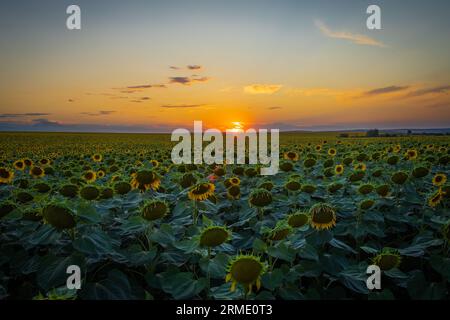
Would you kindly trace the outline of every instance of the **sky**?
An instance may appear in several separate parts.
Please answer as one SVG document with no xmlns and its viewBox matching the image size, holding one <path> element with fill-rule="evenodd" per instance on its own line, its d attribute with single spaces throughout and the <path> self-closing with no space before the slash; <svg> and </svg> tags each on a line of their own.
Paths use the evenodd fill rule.
<svg viewBox="0 0 450 320">
<path fill-rule="evenodd" d="M 283 130 L 335 130 L 373 128 L 385 129 L 402 128 L 450 128 L 450 2 L 446 0 L 410 1 L 318 0 L 314 1 L 288 0 L 134 0 L 126 1 L 48 0 L 35 1 L 0 1 L 0 130 L 155 132 L 169 132 L 175 128 L 192 128 L 194 119 L 203 121 L 205 127 L 224 129 L 237 125 L 246 128 L 277 128 Z M 81 9 L 81 30 L 67 30 L 66 25 L 66 7 L 76 3 Z M 381 30 L 370 30 L 366 27 L 367 7 L 376 3 L 381 9 Z"/>
</svg>

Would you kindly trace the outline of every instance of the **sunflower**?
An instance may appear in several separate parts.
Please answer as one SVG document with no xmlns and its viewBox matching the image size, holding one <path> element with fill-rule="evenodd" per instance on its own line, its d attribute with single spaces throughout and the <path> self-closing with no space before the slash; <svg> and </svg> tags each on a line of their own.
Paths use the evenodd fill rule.
<svg viewBox="0 0 450 320">
<path fill-rule="evenodd" d="M 439 173 L 435 175 L 432 180 L 433 185 L 437 186 L 441 186 L 445 184 L 447 180 L 447 179 L 446 175 L 442 173 Z"/>
<path fill-rule="evenodd" d="M 225 179 L 224 182 L 225 187 L 228 188 L 234 185 L 239 186 L 240 184 L 240 179 L 236 177 L 232 177 L 232 178 Z"/>
<path fill-rule="evenodd" d="M 354 166 L 354 170 L 359 171 L 364 171 L 362 172 L 366 171 L 366 165 L 363 163 L 359 163 Z"/>
<path fill-rule="evenodd" d="M 14 172 L 10 171 L 7 169 L 3 167 L 1 167 L 0 170 L 0 183 L 4 183 L 7 184 L 11 183 L 14 177 Z"/>
<path fill-rule="evenodd" d="M 24 170 L 26 166 L 23 160 L 16 160 L 13 165 L 14 165 L 15 169 L 18 170 L 22 171 Z"/>
<path fill-rule="evenodd" d="M 238 185 L 232 185 L 228 188 L 227 189 L 227 197 L 232 200 L 234 200 L 239 199 L 241 194 L 240 191 L 240 186 Z"/>
<path fill-rule="evenodd" d="M 44 217 L 45 222 L 51 225 L 59 230 L 67 229 L 71 229 L 75 227 L 76 223 L 73 212 L 68 208 L 64 205 L 60 204 L 49 204 L 43 208 L 42 212 L 42 216 Z"/>
<path fill-rule="evenodd" d="M 338 165 L 336 165 L 334 170 L 335 174 L 339 175 L 343 174 L 344 170 L 344 166 L 340 164 Z"/>
<path fill-rule="evenodd" d="M 215 186 L 215 185 L 211 183 L 203 182 L 204 183 L 199 183 L 192 187 L 188 193 L 188 195 L 189 199 L 198 201 L 202 201 L 207 199 L 214 194 Z"/>
<path fill-rule="evenodd" d="M 86 182 L 91 183 L 95 181 L 97 177 L 97 176 L 96 172 L 95 172 L 91 170 L 88 171 L 87 171 L 83 174 L 83 178 Z"/>
<path fill-rule="evenodd" d="M 151 160 L 150 162 L 154 168 L 157 168 L 159 166 L 159 162 L 156 160 Z"/>
<path fill-rule="evenodd" d="M 205 228 L 201 231 L 200 238 L 200 245 L 203 246 L 209 247 L 209 248 L 218 246 L 222 244 L 228 240 L 230 236 L 230 232 L 228 231 L 226 227 L 218 226 L 209 226 Z"/>
<path fill-rule="evenodd" d="M 41 168 L 37 166 L 32 166 L 30 170 L 30 175 L 34 178 L 41 178 L 45 176 L 45 171 Z"/>
<path fill-rule="evenodd" d="M 150 221 L 156 220 L 164 217 L 168 212 L 169 208 L 166 202 L 165 201 L 157 200 L 151 200 L 144 203 L 141 210 L 142 217 L 147 220 Z"/>
<path fill-rule="evenodd" d="M 97 177 L 99 178 L 103 178 L 105 175 L 105 171 L 104 170 L 101 170 L 97 171 Z"/>
<path fill-rule="evenodd" d="M 418 152 L 414 149 L 409 149 L 405 154 L 406 159 L 411 160 L 415 160 L 417 158 L 418 154 Z"/>
<path fill-rule="evenodd" d="M 258 207 L 263 207 L 267 206 L 272 203 L 272 196 L 271 192 L 265 189 L 259 188 L 252 191 L 249 197 L 249 202 L 251 206 Z"/>
<path fill-rule="evenodd" d="M 316 145 L 315 150 L 319 152 L 320 151 L 322 150 L 322 145 Z"/>
<path fill-rule="evenodd" d="M 381 270 L 386 271 L 399 267 L 402 259 L 398 251 L 394 249 L 390 248 L 383 248 L 381 252 L 372 259 L 372 263 L 380 267 Z"/>
<path fill-rule="evenodd" d="M 33 165 L 33 161 L 27 158 L 26 157 L 23 161 L 26 166 L 31 167 Z"/>
<path fill-rule="evenodd" d="M 103 158 L 102 155 L 98 154 L 94 154 L 92 157 L 92 160 L 95 162 L 101 162 Z"/>
<path fill-rule="evenodd" d="M 297 212 L 288 216 L 287 221 L 290 226 L 294 228 L 297 228 L 302 227 L 308 223 L 309 221 L 309 216 L 307 213 L 301 212 Z"/>
<path fill-rule="evenodd" d="M 282 220 L 284 221 L 279 221 L 276 225 L 269 233 L 268 239 L 272 241 L 280 241 L 284 239 L 291 233 L 292 229 L 292 228 L 287 222 L 287 221 Z"/>
<path fill-rule="evenodd" d="M 332 157 L 336 156 L 337 152 L 335 148 L 330 148 L 328 151 L 328 155 L 332 156 Z"/>
<path fill-rule="evenodd" d="M 50 160 L 46 158 L 44 158 L 40 160 L 39 163 L 43 166 L 50 165 Z"/>
<path fill-rule="evenodd" d="M 448 223 L 444 225 L 442 229 L 442 233 L 444 238 L 447 242 L 450 242 L 450 222 L 448 222 Z"/>
<path fill-rule="evenodd" d="M 336 225 L 336 213 L 333 207 L 327 204 L 323 203 L 319 203 L 310 208 L 309 212 L 310 216 L 310 222 L 313 227 L 318 230 L 330 229 Z"/>
<path fill-rule="evenodd" d="M 297 161 L 299 160 L 299 156 L 298 153 L 291 151 L 287 152 L 285 152 L 284 155 L 284 159 L 293 161 Z"/>
<path fill-rule="evenodd" d="M 259 260 L 261 259 L 253 255 L 239 255 L 231 260 L 227 269 L 226 282 L 232 281 L 230 291 L 234 292 L 237 284 L 241 284 L 247 294 L 252 292 L 252 288 L 255 284 L 257 290 L 259 290 L 261 285 L 261 276 L 266 272 L 267 266 Z"/>
<path fill-rule="evenodd" d="M 159 187 L 161 183 L 160 179 L 156 173 L 150 170 L 142 170 L 132 174 L 132 178 L 131 185 L 135 190 L 137 188 L 143 191 L 150 189 L 154 190 L 158 190 Z"/>
<path fill-rule="evenodd" d="M 435 207 L 441 202 L 443 198 L 443 194 L 440 188 L 439 190 L 434 193 L 428 200 L 428 205 L 431 207 Z"/>
</svg>

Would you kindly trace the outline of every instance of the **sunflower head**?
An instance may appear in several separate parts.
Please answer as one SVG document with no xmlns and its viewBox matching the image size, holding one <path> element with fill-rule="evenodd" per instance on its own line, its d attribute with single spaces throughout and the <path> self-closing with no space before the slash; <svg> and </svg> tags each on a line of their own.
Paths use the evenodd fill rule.
<svg viewBox="0 0 450 320">
<path fill-rule="evenodd" d="M 240 166 L 235 166 L 237 167 L 234 167 L 232 171 L 233 173 L 233 174 L 241 176 L 243 175 L 245 170 L 244 169 L 244 168 Z"/>
<path fill-rule="evenodd" d="M 359 181 L 363 179 L 365 175 L 365 172 L 363 171 L 358 171 L 356 172 L 351 174 L 349 178 L 348 178 L 351 182 L 355 182 Z"/>
<path fill-rule="evenodd" d="M 399 267 L 401 262 L 401 257 L 398 251 L 394 249 L 390 248 L 383 248 L 381 252 L 373 258 L 372 263 L 380 267 L 381 270 L 386 271 Z"/>
<path fill-rule="evenodd" d="M 83 178 L 86 182 L 91 183 L 95 181 L 97 177 L 97 176 L 96 172 L 92 171 L 93 170 L 88 170 L 83 174 Z"/>
<path fill-rule="evenodd" d="M 311 207 L 309 212 L 310 218 L 310 222 L 313 228 L 318 229 L 316 230 L 330 229 L 336 225 L 336 213 L 335 209 L 331 206 L 325 203 L 319 203 Z"/>
<path fill-rule="evenodd" d="M 443 173 L 437 173 L 432 179 L 432 181 L 433 185 L 437 186 L 441 186 L 445 184 L 447 180 L 447 176 Z"/>
<path fill-rule="evenodd" d="M 375 203 L 374 201 L 370 199 L 366 199 L 361 202 L 359 206 L 361 210 L 367 210 L 371 208 Z"/>
<path fill-rule="evenodd" d="M 270 191 L 272 190 L 274 186 L 272 182 L 268 180 L 266 181 L 265 181 L 260 184 L 259 184 L 258 188 L 267 189 L 265 190 Z"/>
<path fill-rule="evenodd" d="M 154 190 L 158 189 L 161 183 L 160 179 L 156 173 L 154 171 L 150 170 L 142 170 L 132 174 L 132 177 L 131 186 L 136 189 L 137 188 L 143 191 L 150 189 Z"/>
<path fill-rule="evenodd" d="M 402 171 L 397 171 L 399 172 L 395 172 L 391 177 L 391 181 L 396 184 L 401 185 L 405 183 L 408 178 L 408 174 L 407 173 Z"/>
<path fill-rule="evenodd" d="M 42 182 L 40 183 L 38 183 L 33 186 L 36 191 L 40 193 L 46 193 L 50 191 L 51 190 L 51 186 L 46 183 Z"/>
<path fill-rule="evenodd" d="M 44 218 L 45 222 L 51 225 L 59 230 L 67 229 L 71 229 L 75 227 L 76 223 L 73 212 L 68 208 L 64 205 L 54 203 L 56 204 L 49 204 L 45 206 L 42 210 L 42 215 Z"/>
<path fill-rule="evenodd" d="M 444 225 L 442 229 L 442 233 L 444 238 L 447 242 L 450 242 L 450 222 L 448 222 L 448 223 Z"/>
<path fill-rule="evenodd" d="M 27 158 L 26 157 L 23 161 L 24 163 L 27 167 L 31 167 L 33 165 L 33 161 Z"/>
<path fill-rule="evenodd" d="M 339 175 L 343 174 L 344 170 L 344 166 L 340 164 L 338 165 L 336 165 L 334 170 L 335 174 Z"/>
<path fill-rule="evenodd" d="M 267 266 L 262 262 L 261 262 L 259 257 L 252 255 L 239 255 L 231 260 L 229 264 L 227 269 L 226 282 L 232 281 L 232 284 L 230 290 L 235 292 L 236 285 L 239 284 L 243 286 L 246 293 L 252 293 L 252 287 L 255 286 L 258 291 L 261 285 L 260 277 L 266 272 Z"/>
<path fill-rule="evenodd" d="M 218 176 L 219 177 L 224 176 L 226 172 L 224 168 L 224 167 L 221 166 L 217 166 L 213 171 L 214 175 Z"/>
<path fill-rule="evenodd" d="M 387 160 L 387 163 L 390 165 L 396 165 L 398 163 L 399 159 L 400 158 L 396 155 L 394 155 L 390 156 Z"/>
<path fill-rule="evenodd" d="M 262 188 L 259 188 L 252 191 L 249 197 L 249 202 L 251 206 L 258 207 L 264 207 L 270 205 L 272 202 L 272 196 L 271 192 L 267 190 Z"/>
<path fill-rule="evenodd" d="M 215 186 L 214 184 L 206 182 L 202 182 L 204 183 L 199 183 L 193 186 L 188 193 L 188 195 L 189 199 L 197 201 L 203 201 L 207 199 L 214 194 Z"/>
<path fill-rule="evenodd" d="M 299 157 L 298 153 L 291 151 L 287 152 L 285 152 L 284 155 L 284 159 L 294 161 L 298 161 Z"/>
<path fill-rule="evenodd" d="M 100 199 L 109 199 L 113 197 L 114 195 L 114 190 L 112 188 L 108 187 L 103 189 L 102 188 L 100 195 Z"/>
<path fill-rule="evenodd" d="M 287 222 L 287 221 L 282 220 L 284 221 L 279 221 L 273 229 L 269 231 L 268 239 L 272 241 L 279 241 L 284 239 L 291 233 L 292 229 L 292 228 Z"/>
<path fill-rule="evenodd" d="M 360 162 L 361 163 L 357 163 L 354 167 L 354 170 L 358 172 L 359 171 L 363 172 L 366 171 L 366 165 L 364 163 Z"/>
<path fill-rule="evenodd" d="M 99 189 L 95 186 L 84 186 L 80 191 L 80 196 L 85 199 L 88 200 L 94 200 L 98 198 L 100 194 L 100 193 Z"/>
<path fill-rule="evenodd" d="M 385 184 L 377 186 L 376 191 L 379 196 L 384 197 L 388 196 L 390 191 L 390 186 L 388 184 Z"/>
<path fill-rule="evenodd" d="M 247 167 L 249 168 L 246 168 L 244 172 L 245 176 L 250 177 L 255 177 L 258 173 L 256 169 L 252 167 Z"/>
<path fill-rule="evenodd" d="M 327 189 L 329 193 L 335 193 L 343 187 L 343 184 L 341 183 L 333 183 L 329 185 Z"/>
<path fill-rule="evenodd" d="M 14 165 L 15 169 L 18 170 L 22 171 L 24 170 L 26 166 L 23 160 L 16 160 L 13 165 Z"/>
<path fill-rule="evenodd" d="M 151 200 L 146 202 L 145 202 L 142 207 L 141 212 L 143 218 L 149 221 L 151 221 L 163 218 L 168 212 L 169 210 L 168 204 L 164 201 L 158 200 Z"/>
<path fill-rule="evenodd" d="M 104 170 L 101 169 L 96 172 L 98 173 L 96 173 L 98 178 L 103 178 L 105 175 L 106 174 Z"/>
<path fill-rule="evenodd" d="M 10 213 L 15 209 L 18 207 L 12 202 L 8 201 L 7 201 L 0 204 L 0 219 L 4 217 Z"/>
<path fill-rule="evenodd" d="M 102 155 L 98 154 L 94 154 L 92 157 L 92 160 L 95 162 L 101 162 L 102 160 Z"/>
<path fill-rule="evenodd" d="M 306 184 L 301 187 L 301 191 L 306 193 L 311 194 L 315 192 L 316 190 L 316 186 L 310 184 Z"/>
<path fill-rule="evenodd" d="M 128 182 L 120 181 L 116 183 L 115 182 L 114 188 L 115 192 L 121 195 L 127 194 L 131 189 L 131 185 Z"/>
<path fill-rule="evenodd" d="M 179 183 L 182 188 L 187 188 L 192 186 L 193 185 L 197 182 L 197 178 L 195 177 L 193 173 L 189 172 L 188 173 L 184 173 L 180 179 Z"/>
<path fill-rule="evenodd" d="M 302 227 L 308 223 L 309 221 L 309 216 L 307 213 L 303 212 L 295 212 L 297 213 L 290 214 L 287 218 L 287 222 L 290 226 L 294 228 L 298 228 Z"/>
<path fill-rule="evenodd" d="M 159 166 L 159 162 L 156 160 L 151 160 L 150 162 L 152 166 L 152 167 L 157 168 Z"/>
<path fill-rule="evenodd" d="M 431 207 L 435 207 L 439 205 L 443 198 L 443 194 L 441 189 L 440 189 L 434 193 L 429 197 L 428 201 L 428 205 Z"/>
<path fill-rule="evenodd" d="M 282 161 L 280 164 L 280 169 L 285 172 L 288 172 L 293 170 L 294 166 L 292 162 L 288 161 Z"/>
<path fill-rule="evenodd" d="M 230 232 L 228 231 L 226 227 L 218 226 L 208 226 L 201 231 L 200 238 L 200 246 L 211 247 L 209 248 L 218 246 L 222 244 L 228 240 L 230 236 Z"/>
<path fill-rule="evenodd" d="M 405 154 L 405 158 L 409 160 L 415 160 L 417 157 L 418 156 L 418 152 L 414 149 L 409 149 Z"/>
<path fill-rule="evenodd" d="M 416 178 L 422 178 L 428 175 L 429 173 L 429 169 L 425 167 L 421 166 L 417 167 L 415 167 L 412 172 L 413 177 Z"/>
<path fill-rule="evenodd" d="M 310 158 L 306 159 L 303 163 L 303 166 L 306 168 L 311 168 L 315 166 L 316 164 L 316 160 L 312 158 Z"/>
<path fill-rule="evenodd" d="M 337 152 L 335 148 L 330 148 L 328 151 L 328 155 L 332 156 L 332 157 L 336 156 Z"/>
<path fill-rule="evenodd" d="M 8 184 L 12 182 L 14 177 L 14 172 L 10 171 L 7 169 L 3 167 L 0 167 L 0 184 L 3 183 Z"/>
<path fill-rule="evenodd" d="M 358 189 L 358 192 L 363 195 L 366 195 L 370 193 L 374 190 L 374 186 L 371 184 L 365 184 L 361 185 Z"/>
<path fill-rule="evenodd" d="M 285 185 L 285 188 L 290 191 L 296 191 L 300 190 L 301 186 L 300 182 L 294 179 L 290 179 Z"/>
<path fill-rule="evenodd" d="M 238 185 L 231 185 L 231 186 L 227 188 L 227 195 L 229 199 L 238 199 L 240 197 L 241 193 L 240 186 Z"/>
</svg>

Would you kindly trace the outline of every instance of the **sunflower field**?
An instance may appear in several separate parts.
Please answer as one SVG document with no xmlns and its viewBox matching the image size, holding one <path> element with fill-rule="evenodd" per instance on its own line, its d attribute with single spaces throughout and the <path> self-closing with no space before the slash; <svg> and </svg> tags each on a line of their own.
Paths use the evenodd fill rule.
<svg viewBox="0 0 450 320">
<path fill-rule="evenodd" d="M 379 138 L 339 138 L 336 133 L 280 134 L 280 172 L 273 176 L 261 176 L 257 165 L 173 165 L 170 156 L 172 146 L 169 135 L 99 134 L 0 133 L 0 299 L 219 299 L 449 299 L 450 277 L 450 180 L 450 138 L 443 136 L 418 136 Z M 366 284 L 368 265 L 376 265 L 382 270 L 381 289 L 369 291 Z M 67 289 L 67 267 L 77 265 L 82 273 L 81 290 Z"/>
</svg>

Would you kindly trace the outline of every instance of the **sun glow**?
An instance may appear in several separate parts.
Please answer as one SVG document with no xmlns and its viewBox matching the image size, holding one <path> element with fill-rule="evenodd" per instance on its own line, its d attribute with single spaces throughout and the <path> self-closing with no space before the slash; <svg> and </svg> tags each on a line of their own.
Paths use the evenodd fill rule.
<svg viewBox="0 0 450 320">
<path fill-rule="evenodd" d="M 242 122 L 236 121 L 235 122 L 231 122 L 232 126 L 232 128 L 231 129 L 227 129 L 231 132 L 242 132 L 240 131 L 244 130 L 244 126 Z"/>
</svg>

